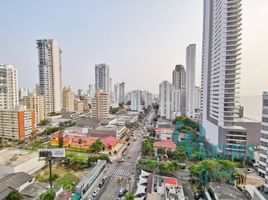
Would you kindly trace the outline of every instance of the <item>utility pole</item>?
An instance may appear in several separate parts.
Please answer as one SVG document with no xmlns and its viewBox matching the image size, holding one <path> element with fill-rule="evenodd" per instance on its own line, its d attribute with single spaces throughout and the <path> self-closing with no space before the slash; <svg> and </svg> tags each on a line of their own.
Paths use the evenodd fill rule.
<svg viewBox="0 0 268 200">
<path fill-rule="evenodd" d="M 49 166 L 49 175 L 50 185 L 51 190 L 53 186 L 52 183 L 52 161 L 51 157 L 48 158 Z"/>
</svg>

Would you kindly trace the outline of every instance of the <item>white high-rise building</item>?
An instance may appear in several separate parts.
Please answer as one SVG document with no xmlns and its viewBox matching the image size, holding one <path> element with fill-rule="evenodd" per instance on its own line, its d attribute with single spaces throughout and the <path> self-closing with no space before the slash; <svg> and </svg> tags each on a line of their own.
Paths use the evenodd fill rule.
<svg viewBox="0 0 268 200">
<path fill-rule="evenodd" d="M 160 116 L 169 119 L 171 118 L 171 91 L 173 87 L 168 81 L 164 81 L 159 84 L 159 106 Z"/>
<path fill-rule="evenodd" d="M 112 107 L 118 107 L 119 99 L 119 83 L 116 83 L 114 86 L 113 94 L 112 99 L 113 97 L 112 102 Z"/>
<path fill-rule="evenodd" d="M 180 94 L 180 90 L 176 89 L 173 87 L 171 91 L 171 118 L 174 119 L 177 115 L 181 115 L 181 113 L 180 106 L 181 108 L 180 101 L 181 99 Z"/>
<path fill-rule="evenodd" d="M 42 40 L 36 40 L 37 46 L 39 59 L 38 63 L 39 69 L 39 80 L 40 94 L 44 96 L 45 104 L 45 111 L 46 115 L 52 112 L 60 112 L 62 107 L 62 77 L 61 54 L 62 52 L 58 43 L 58 42 L 52 39 L 46 39 Z"/>
<path fill-rule="evenodd" d="M 237 110 L 239 93 L 239 89 L 241 50 L 241 0 L 204 0 L 203 31 L 202 58 L 202 70 L 201 93 L 202 124 L 205 129 L 208 140 L 214 144 L 226 144 L 227 149 L 232 144 L 240 145 L 245 143 L 245 141 L 230 139 L 230 137 L 235 137 L 238 135 L 245 135 L 245 130 L 241 127 L 234 127 L 234 121 L 237 116 Z"/>
<path fill-rule="evenodd" d="M 265 190 L 268 191 L 268 92 L 264 92 L 262 98 L 262 112 L 261 133 L 261 137 L 260 142 L 261 140 L 260 151 L 259 168 L 258 171 L 260 176 L 264 178 L 265 178 Z"/>
<path fill-rule="evenodd" d="M 111 81 L 109 77 L 109 66 L 104 63 L 100 64 L 95 65 L 95 89 L 96 91 L 101 90 L 105 91 L 109 93 L 111 89 L 110 87 Z"/>
<path fill-rule="evenodd" d="M 180 108 L 181 114 L 185 114 L 186 110 L 186 73 L 183 65 L 176 65 L 174 71 L 173 69 L 172 84 L 174 85 L 174 89 L 176 90 L 180 90 Z"/>
<path fill-rule="evenodd" d="M 141 95 L 139 90 L 133 90 L 135 91 L 131 91 L 131 101 L 130 99 L 131 103 L 130 108 L 132 111 L 140 111 L 138 112 L 142 111 L 141 100 Z"/>
<path fill-rule="evenodd" d="M 125 83 L 123 82 L 122 81 L 119 85 L 119 103 L 124 103 L 125 89 Z"/>
<path fill-rule="evenodd" d="M 151 93 L 148 91 L 144 91 L 144 98 L 143 96 L 144 100 L 143 98 L 144 101 L 144 105 L 147 109 L 147 107 L 152 105 L 153 101 L 152 93 Z"/>
<path fill-rule="evenodd" d="M 199 112 L 200 108 L 200 87 L 195 86 L 194 94 L 195 92 L 194 97 L 194 106 L 195 112 Z"/>
<path fill-rule="evenodd" d="M 195 85 L 195 77 L 196 59 L 196 44 L 191 44 L 187 47 L 186 52 L 186 112 L 187 116 L 192 117 L 194 117 L 195 113 L 194 103 Z"/>
<path fill-rule="evenodd" d="M 0 110 L 5 109 L 15 109 L 19 102 L 18 93 L 18 74 L 17 69 L 13 68 L 13 66 L 11 65 L 1 65 L 0 63 Z"/>
</svg>

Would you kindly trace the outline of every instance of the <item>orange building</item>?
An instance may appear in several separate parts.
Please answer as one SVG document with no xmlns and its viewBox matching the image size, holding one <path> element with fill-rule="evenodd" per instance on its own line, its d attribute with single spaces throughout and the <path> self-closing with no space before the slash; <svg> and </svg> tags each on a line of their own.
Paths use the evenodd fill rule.
<svg viewBox="0 0 268 200">
<path fill-rule="evenodd" d="M 6 139 L 18 140 L 22 140 L 29 137 L 35 130 L 35 112 L 32 110 L 21 109 L 19 110 L 0 110 L 0 137 Z"/>
</svg>

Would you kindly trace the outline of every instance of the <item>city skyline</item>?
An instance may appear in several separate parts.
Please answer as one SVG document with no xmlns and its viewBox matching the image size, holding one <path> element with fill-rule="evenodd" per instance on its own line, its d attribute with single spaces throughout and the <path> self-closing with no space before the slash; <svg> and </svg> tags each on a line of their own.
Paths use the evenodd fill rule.
<svg viewBox="0 0 268 200">
<path fill-rule="evenodd" d="M 3 3 L 4 17 L 0 21 L 4 26 L 1 35 L 0 59 L 2 64 L 10 64 L 18 69 L 20 87 L 33 88 L 38 81 L 38 64 L 35 44 L 35 40 L 49 38 L 57 40 L 60 44 L 62 49 L 63 86 L 68 85 L 75 89 L 81 88 L 86 89 L 89 83 L 94 83 L 94 64 L 105 62 L 112 67 L 111 76 L 116 82 L 121 81 L 126 82 L 126 91 L 141 88 L 157 94 L 159 80 L 171 80 L 170 72 L 176 64 L 185 64 L 185 49 L 188 44 L 197 43 L 196 85 L 200 86 L 201 58 L 202 18 L 203 2 L 188 1 L 183 3 L 171 1 L 168 5 L 159 1 L 149 1 L 144 3 L 139 18 L 135 12 L 142 4 L 138 2 L 123 2 L 118 1 L 107 4 L 101 3 L 83 2 L 79 4 L 67 4 L 62 11 L 45 19 L 43 10 L 38 9 L 44 4 L 38 1 L 28 5 L 32 10 L 31 14 L 26 14 L 19 10 L 22 4 Z M 241 95 L 260 95 L 268 83 L 265 76 L 268 69 L 265 65 L 265 51 L 260 49 L 265 48 L 267 38 L 263 36 L 268 33 L 268 27 L 262 26 L 261 19 L 268 15 L 268 2 L 261 0 L 253 3 L 249 1 L 243 1 L 243 19 L 242 60 Z M 90 14 L 85 13 L 81 16 L 74 16 L 70 11 L 88 9 Z M 17 13 L 16 18 L 4 13 L 11 6 Z M 102 17 L 95 15 L 100 9 L 107 12 Z M 74 25 L 72 30 L 66 32 L 65 28 L 69 25 Z M 149 82 L 147 76 L 153 72 L 153 77 Z M 53 9 L 59 8 L 62 4 L 58 2 Z M 21 33 L 19 38 L 16 34 L 19 27 Z M 73 68 L 78 65 L 78 70 L 73 74 Z M 193 11 L 194 15 L 188 15 L 189 10 Z M 188 16 L 181 21 L 183 14 Z M 133 77 L 139 77 L 138 83 Z M 261 51 L 254 52 L 257 47 Z M 109 17 L 109 24 L 107 21 L 105 17 Z M 8 32 L 9 38 L 4 37 Z M 123 19 L 122 15 L 128 15 Z M 28 75 L 33 76 L 30 80 Z M 255 79 L 256 74 L 259 80 Z M 254 80 L 255 85 L 251 84 Z M 66 18 L 71 20 L 64 20 Z"/>
</svg>

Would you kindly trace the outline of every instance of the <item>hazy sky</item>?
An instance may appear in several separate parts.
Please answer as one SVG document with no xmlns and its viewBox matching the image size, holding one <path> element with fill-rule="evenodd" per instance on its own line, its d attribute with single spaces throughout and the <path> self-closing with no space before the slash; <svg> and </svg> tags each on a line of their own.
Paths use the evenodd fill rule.
<svg viewBox="0 0 268 200">
<path fill-rule="evenodd" d="M 19 86 L 33 88 L 38 81 L 37 52 L 35 39 L 53 38 L 59 42 L 62 49 L 63 85 L 70 85 L 75 91 L 79 88 L 86 89 L 89 83 L 94 83 L 94 64 L 106 62 L 110 67 L 110 73 L 114 83 L 124 81 L 128 91 L 134 89 L 146 89 L 158 94 L 158 84 L 165 79 L 171 81 L 172 70 L 176 64 L 185 64 L 185 50 L 188 44 L 197 43 L 197 69 L 196 75 L 197 85 L 200 85 L 202 24 L 203 0 L 197 0 L 65 0 L 29 0 L 25 1 L 19 0 L 2 0 L 0 4 L 1 11 L 0 24 L 0 64 L 13 64 L 19 71 Z M 268 90 L 268 0 L 243 0 L 243 14 L 242 67 L 241 94 L 261 94 L 263 90 Z"/>
</svg>

